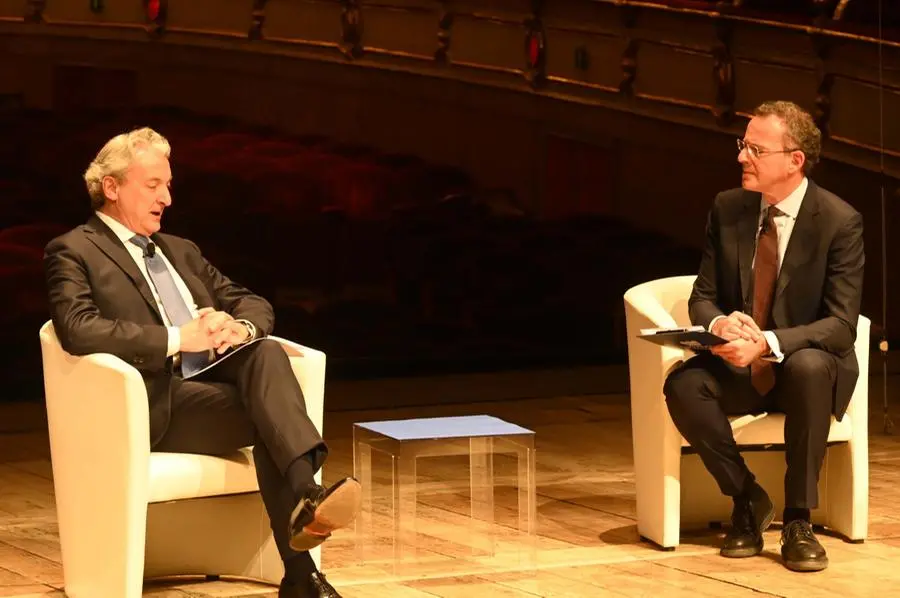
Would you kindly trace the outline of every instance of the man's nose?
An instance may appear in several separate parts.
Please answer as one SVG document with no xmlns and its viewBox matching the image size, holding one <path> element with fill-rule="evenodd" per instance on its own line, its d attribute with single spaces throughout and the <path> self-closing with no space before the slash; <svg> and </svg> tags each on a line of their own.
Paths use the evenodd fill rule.
<svg viewBox="0 0 900 598">
<path fill-rule="evenodd" d="M 165 186 L 159 196 L 159 199 L 162 204 L 167 207 L 172 203 L 171 191 Z"/>
</svg>

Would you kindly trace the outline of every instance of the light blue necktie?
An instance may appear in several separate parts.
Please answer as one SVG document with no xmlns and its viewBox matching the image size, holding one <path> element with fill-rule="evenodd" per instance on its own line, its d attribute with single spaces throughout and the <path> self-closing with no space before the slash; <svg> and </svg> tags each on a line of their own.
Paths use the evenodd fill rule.
<svg viewBox="0 0 900 598">
<path fill-rule="evenodd" d="M 156 253 L 156 248 L 148 238 L 140 235 L 135 235 L 129 241 L 142 249 L 148 272 L 155 287 L 167 316 L 173 326 L 180 326 L 191 321 L 193 317 L 186 303 L 176 285 L 172 274 L 160 254 Z M 209 364 L 209 352 L 182 352 L 181 359 L 182 375 L 187 378 Z"/>
</svg>

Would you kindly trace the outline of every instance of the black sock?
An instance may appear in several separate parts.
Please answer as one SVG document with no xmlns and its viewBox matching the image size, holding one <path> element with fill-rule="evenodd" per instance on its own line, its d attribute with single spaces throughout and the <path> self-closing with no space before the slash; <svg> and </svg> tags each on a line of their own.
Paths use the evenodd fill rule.
<svg viewBox="0 0 900 598">
<path fill-rule="evenodd" d="M 284 578 L 290 585 L 305 585 L 309 583 L 311 574 L 317 570 L 314 562 L 307 551 L 290 557 L 285 563 L 285 571 Z"/>
<path fill-rule="evenodd" d="M 783 524 L 786 525 L 792 521 L 799 520 L 810 522 L 810 510 L 803 508 L 790 508 L 788 507 L 784 509 L 783 516 Z"/>
<path fill-rule="evenodd" d="M 289 466 L 286 473 L 287 479 L 295 496 L 298 500 L 307 493 L 310 488 L 316 485 L 314 478 L 314 470 L 312 457 L 310 453 L 307 453 L 294 460 Z"/>
</svg>

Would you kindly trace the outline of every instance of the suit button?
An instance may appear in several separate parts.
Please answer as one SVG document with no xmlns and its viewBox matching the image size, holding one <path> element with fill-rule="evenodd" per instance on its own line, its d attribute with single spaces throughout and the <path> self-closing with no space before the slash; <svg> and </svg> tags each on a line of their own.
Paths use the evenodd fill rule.
<svg viewBox="0 0 900 598">
<path fill-rule="evenodd" d="M 132 361 L 136 364 L 142 364 L 144 363 L 144 359 L 141 357 L 137 357 Z"/>
</svg>

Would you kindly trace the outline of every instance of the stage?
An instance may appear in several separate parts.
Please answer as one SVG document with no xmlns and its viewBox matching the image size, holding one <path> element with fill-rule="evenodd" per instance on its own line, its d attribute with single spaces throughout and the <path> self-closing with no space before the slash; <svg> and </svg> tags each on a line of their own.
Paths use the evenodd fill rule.
<svg viewBox="0 0 900 598">
<path fill-rule="evenodd" d="M 831 566 L 822 573 L 798 574 L 786 570 L 780 563 L 778 523 L 767 532 L 765 554 L 747 559 L 728 560 L 717 555 L 721 530 L 684 533 L 679 548 L 666 552 L 639 540 L 636 529 L 630 414 L 625 394 L 571 396 L 418 406 L 386 410 L 325 412 L 325 436 L 332 454 L 325 468 L 326 483 L 352 472 L 352 424 L 359 421 L 485 413 L 536 430 L 538 538 L 536 560 L 530 567 L 521 537 L 503 524 L 514 521 L 516 492 L 504 486 L 496 491 L 498 553 L 492 557 L 473 556 L 470 544 L 467 459 L 452 457 L 432 460 L 419 468 L 421 490 L 418 517 L 420 549 L 416 561 L 397 571 L 390 560 L 369 556 L 362 561 L 351 529 L 338 533 L 323 546 L 323 571 L 345 598 L 619 596 L 770 596 L 810 598 L 822 596 L 892 596 L 900 590 L 900 508 L 900 435 L 883 434 L 882 377 L 870 379 L 870 537 L 864 544 L 852 544 L 820 532 Z M 0 416 L 0 596 L 64 596 L 45 418 L 41 403 L 1 403 Z M 146 583 L 144 597 L 187 597 L 277 596 L 276 588 L 244 581 L 183 579 Z M 900 422 L 900 377 L 888 378 L 892 420 Z M 513 464 L 498 457 L 495 462 L 497 480 L 512 479 Z M 375 488 L 384 491 L 387 462 L 376 462 Z M 387 517 L 375 517 L 376 529 L 387 530 Z M 357 383 L 357 391 L 365 393 L 365 383 Z"/>
</svg>

